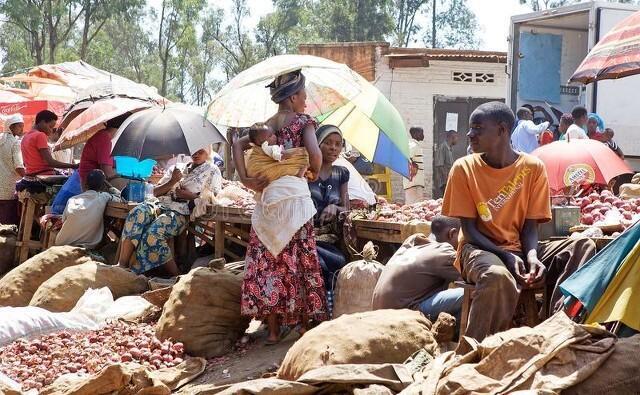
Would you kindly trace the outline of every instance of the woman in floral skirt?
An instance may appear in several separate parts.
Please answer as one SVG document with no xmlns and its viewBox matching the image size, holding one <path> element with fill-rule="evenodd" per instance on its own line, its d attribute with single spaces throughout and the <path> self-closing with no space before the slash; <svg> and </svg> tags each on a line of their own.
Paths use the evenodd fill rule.
<svg viewBox="0 0 640 395">
<path fill-rule="evenodd" d="M 280 326 L 299 326 L 301 335 L 305 332 L 310 320 L 321 321 L 327 318 L 325 290 L 317 253 L 312 217 L 289 238 L 288 244 L 277 254 L 273 254 L 256 232 L 256 213 L 251 219 L 254 224 L 246 254 L 246 268 L 242 289 L 242 299 L 241 306 L 242 314 L 266 322 L 269 332 L 267 343 L 274 344 L 281 340 Z M 309 154 L 310 170 L 317 175 L 323 159 L 315 136 L 316 122 L 312 117 L 303 113 L 306 107 L 305 77 L 300 71 L 294 71 L 277 77 L 269 86 L 272 100 L 279 105 L 278 112 L 265 123 L 276 131 L 277 143 L 286 149 L 301 147 L 305 147 Z M 247 177 L 244 159 L 244 152 L 251 147 L 247 136 L 238 140 L 233 146 L 233 157 L 241 182 L 258 193 L 256 199 L 259 207 L 261 193 L 268 183 L 265 179 Z M 306 186 L 306 196 L 302 196 L 302 205 L 312 202 Z M 287 225 L 287 218 L 283 214 L 281 223 L 270 224 L 275 227 Z"/>
</svg>

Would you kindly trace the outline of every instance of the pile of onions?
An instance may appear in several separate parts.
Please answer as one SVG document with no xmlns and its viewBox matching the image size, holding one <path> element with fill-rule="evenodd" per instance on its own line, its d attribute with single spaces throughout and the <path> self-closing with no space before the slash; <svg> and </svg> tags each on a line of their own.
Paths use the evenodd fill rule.
<svg viewBox="0 0 640 395">
<path fill-rule="evenodd" d="M 23 390 L 39 389 L 50 384 L 61 375 L 69 373 L 92 374 L 101 371 L 104 367 L 116 363 L 134 361 L 152 370 L 174 366 L 182 362 L 184 357 L 184 344 L 167 341 L 161 342 L 154 335 L 154 326 L 147 324 L 135 324 L 118 321 L 111 323 L 96 331 L 60 331 L 28 340 L 20 339 L 0 348 L 0 371 L 12 379 L 22 384 Z"/>
<path fill-rule="evenodd" d="M 581 223 L 585 225 L 604 225 L 620 223 L 625 227 L 630 226 L 636 219 L 640 217 L 640 199 L 636 199 L 624 200 L 616 196 L 610 191 L 604 190 L 601 194 L 593 193 L 583 198 L 575 198 L 572 203 L 581 207 Z"/>
<path fill-rule="evenodd" d="M 366 219 L 369 220 L 385 222 L 395 222 L 406 223 L 412 221 L 432 221 L 434 217 L 441 214 L 442 206 L 442 198 L 435 200 L 425 200 L 409 205 L 402 205 L 379 202 L 376 210 L 366 214 Z"/>
</svg>

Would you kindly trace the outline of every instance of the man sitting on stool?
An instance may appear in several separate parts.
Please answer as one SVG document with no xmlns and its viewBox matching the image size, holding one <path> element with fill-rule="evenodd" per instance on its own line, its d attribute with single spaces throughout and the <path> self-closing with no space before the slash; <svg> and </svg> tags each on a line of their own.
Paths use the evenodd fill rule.
<svg viewBox="0 0 640 395">
<path fill-rule="evenodd" d="M 468 135 L 474 154 L 456 160 L 450 172 L 445 194 L 442 213 L 461 220 L 463 240 L 458 252 L 457 267 L 466 281 L 475 284 L 465 336 L 481 341 L 487 336 L 508 329 L 512 322 L 521 289 L 537 289 L 545 287 L 550 298 L 548 307 L 556 310 L 562 307 L 558 285 L 595 254 L 595 243 L 588 239 L 538 243 L 538 223 L 551 220 L 549 185 L 544 165 L 537 157 L 514 151 L 510 141 L 515 118 L 509 107 L 499 102 L 489 102 L 478 107 L 471 115 Z"/>
<path fill-rule="evenodd" d="M 460 274 L 454 266 L 460 223 L 458 219 L 439 216 L 432 221 L 432 232 L 435 237 L 436 241 L 431 240 L 421 233 L 410 236 L 385 266 L 375 288 L 373 296 L 373 309 L 401 309 L 406 308 L 418 310 L 425 314 L 430 320 L 435 321 L 440 312 L 446 312 L 459 319 L 463 297 L 463 289 L 458 288 L 448 289 L 450 283 L 460 278 Z"/>
</svg>

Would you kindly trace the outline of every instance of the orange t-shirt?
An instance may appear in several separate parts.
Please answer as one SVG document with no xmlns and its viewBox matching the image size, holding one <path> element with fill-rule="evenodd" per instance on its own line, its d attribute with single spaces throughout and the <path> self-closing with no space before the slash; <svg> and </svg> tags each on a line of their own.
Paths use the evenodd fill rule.
<svg viewBox="0 0 640 395">
<path fill-rule="evenodd" d="M 478 229 L 499 247 L 511 252 L 521 252 L 520 233 L 526 219 L 534 219 L 544 223 L 551 219 L 550 196 L 547 174 L 543 163 L 538 158 L 524 153 L 510 166 L 500 169 L 493 168 L 484 162 L 480 154 L 472 154 L 457 160 L 451 169 L 445 193 L 442 211 L 444 215 L 461 218 L 476 218 Z M 464 243 L 464 234 L 462 240 L 461 247 Z M 459 261 L 455 264 L 460 269 Z"/>
</svg>

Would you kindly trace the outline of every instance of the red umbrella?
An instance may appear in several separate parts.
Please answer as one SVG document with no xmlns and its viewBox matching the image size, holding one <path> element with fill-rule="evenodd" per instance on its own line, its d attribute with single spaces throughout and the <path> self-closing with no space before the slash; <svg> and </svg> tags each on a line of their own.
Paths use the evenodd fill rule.
<svg viewBox="0 0 640 395">
<path fill-rule="evenodd" d="M 640 73 L 640 12 L 636 12 L 623 20 L 612 29 L 594 46 L 570 79 L 570 82 L 579 82 L 586 84 L 599 80 L 620 78 Z"/>
<path fill-rule="evenodd" d="M 574 140 L 569 142 L 565 141 L 558 141 L 538 148 L 532 154 L 542 160 L 546 168 L 551 191 L 559 191 L 572 185 L 593 184 L 608 184 L 611 179 L 624 173 L 632 173 L 632 171 L 624 161 L 606 145 L 596 140 Z"/>
<path fill-rule="evenodd" d="M 105 127 L 105 122 L 124 114 L 128 112 L 135 112 L 155 105 L 151 102 L 140 100 L 124 98 L 113 98 L 99 101 L 93 104 L 72 120 L 65 129 L 55 145 L 54 150 L 66 149 L 80 143 L 86 142 L 90 138 L 97 132 Z"/>
</svg>

